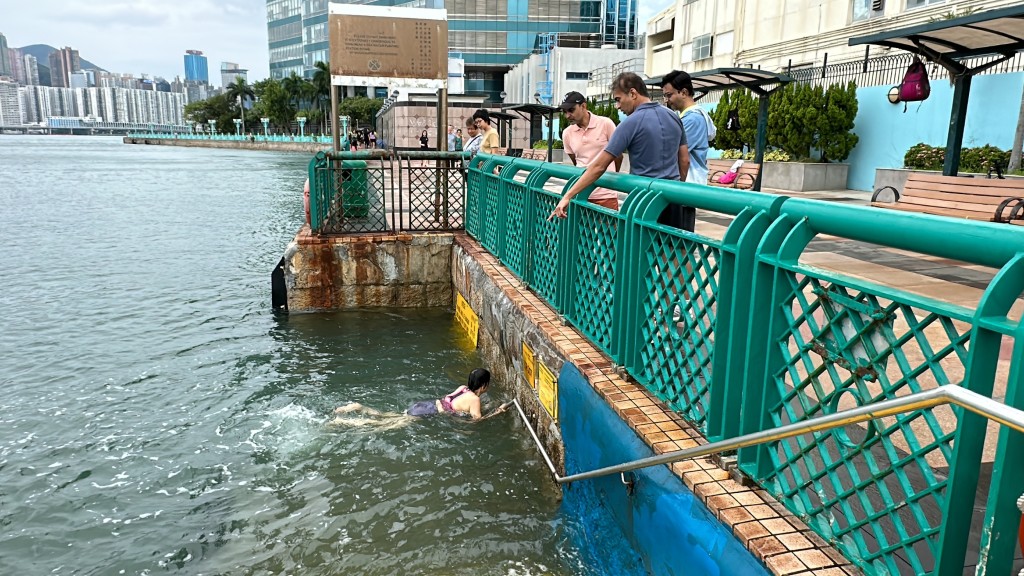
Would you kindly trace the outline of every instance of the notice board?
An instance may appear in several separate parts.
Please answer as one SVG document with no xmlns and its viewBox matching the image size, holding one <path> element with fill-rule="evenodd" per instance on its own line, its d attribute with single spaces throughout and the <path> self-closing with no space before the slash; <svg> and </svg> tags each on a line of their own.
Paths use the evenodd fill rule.
<svg viewBox="0 0 1024 576">
<path fill-rule="evenodd" d="M 330 68 L 332 77 L 404 78 L 447 81 L 448 72 L 448 34 L 447 11 L 442 9 L 391 7 L 331 3 L 328 23 L 329 31 Z"/>
</svg>

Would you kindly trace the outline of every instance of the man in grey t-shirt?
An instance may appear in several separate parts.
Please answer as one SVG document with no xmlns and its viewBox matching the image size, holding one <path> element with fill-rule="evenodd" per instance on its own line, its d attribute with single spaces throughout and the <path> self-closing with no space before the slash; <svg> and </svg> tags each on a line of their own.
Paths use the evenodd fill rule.
<svg viewBox="0 0 1024 576">
<path fill-rule="evenodd" d="M 550 217 L 565 217 L 572 197 L 596 182 L 612 162 L 628 150 L 630 154 L 630 174 L 662 179 L 684 180 L 690 163 L 685 132 L 678 116 L 670 110 L 651 101 L 646 86 L 641 78 L 633 73 L 623 73 L 616 77 L 610 90 L 617 108 L 628 116 L 620 123 L 606 147 L 590 165 L 579 179 L 562 198 L 552 213 Z M 675 222 L 680 218 L 673 218 L 668 224 L 683 227 L 684 222 Z M 688 229 L 692 230 L 692 222 Z"/>
</svg>

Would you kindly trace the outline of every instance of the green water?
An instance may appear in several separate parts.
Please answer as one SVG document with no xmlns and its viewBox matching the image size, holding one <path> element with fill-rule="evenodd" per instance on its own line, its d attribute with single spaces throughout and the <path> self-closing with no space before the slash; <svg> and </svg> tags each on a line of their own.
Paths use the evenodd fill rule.
<svg viewBox="0 0 1024 576">
<path fill-rule="evenodd" d="M 476 424 L 440 417 L 402 425 L 326 426 L 332 407 L 352 400 L 390 412 L 451 391 L 480 360 L 453 329 L 450 311 L 374 311 L 276 317 L 270 312 L 269 273 L 300 224 L 304 155 L 122 145 L 120 139 L 0 136 L 0 240 L 3 244 L 0 339 L 0 574 L 504 574 L 585 574 L 553 487 L 535 450 L 511 414 Z M 507 396 L 500 381 L 488 393 L 490 405 Z"/>
</svg>

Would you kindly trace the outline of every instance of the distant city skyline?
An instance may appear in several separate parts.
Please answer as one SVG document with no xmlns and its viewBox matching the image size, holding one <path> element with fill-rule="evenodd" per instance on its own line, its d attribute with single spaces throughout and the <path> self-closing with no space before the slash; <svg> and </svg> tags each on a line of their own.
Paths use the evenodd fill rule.
<svg viewBox="0 0 1024 576">
<path fill-rule="evenodd" d="M 119 0 L 34 0 L 4 14 L 1 32 L 6 35 L 9 46 L 18 48 L 34 44 L 47 44 L 54 47 L 71 46 L 88 60 L 112 72 L 143 74 L 171 79 L 184 76 L 182 54 L 189 49 L 202 50 L 211 62 L 235 62 L 248 71 L 248 80 L 252 82 L 269 77 L 266 5 L 245 0 L 222 0 L 218 2 L 203 0 L 178 0 L 172 4 L 155 0 L 139 0 L 130 4 Z M 647 19 L 672 4 L 673 0 L 638 0 L 638 34 L 645 34 Z"/>
<path fill-rule="evenodd" d="M 268 77 L 269 71 L 266 47 L 266 14 L 264 5 L 243 0 L 224 0 L 214 3 L 203 0 L 178 0 L 172 4 L 155 0 L 140 0 L 130 3 L 119 0 L 34 0 L 4 14 L 0 27 L 10 47 L 18 48 L 34 44 L 45 44 L 55 47 L 69 46 L 79 51 L 82 57 L 110 71 L 158 76 L 171 80 L 185 75 L 182 56 L 189 49 L 202 50 L 211 62 L 229 61 L 238 63 L 249 71 L 250 81 Z"/>
</svg>

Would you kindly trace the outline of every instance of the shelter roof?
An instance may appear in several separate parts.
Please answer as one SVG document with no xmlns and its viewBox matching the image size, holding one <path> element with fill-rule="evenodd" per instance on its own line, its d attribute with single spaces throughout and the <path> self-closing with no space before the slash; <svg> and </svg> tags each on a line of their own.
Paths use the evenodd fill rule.
<svg viewBox="0 0 1024 576">
<path fill-rule="evenodd" d="M 547 116 L 559 112 L 559 108 L 542 104 L 514 104 L 501 107 L 504 110 L 509 110 L 517 112 L 521 114 L 538 115 Z"/>
<path fill-rule="evenodd" d="M 957 60 L 986 55 L 999 54 L 1008 57 L 1024 49 L 1024 4 L 999 9 L 975 13 L 951 19 L 917 25 L 849 39 L 850 46 L 869 44 L 898 48 L 925 55 L 933 59 Z"/>
<path fill-rule="evenodd" d="M 745 88 L 759 94 L 766 94 L 772 92 L 793 81 L 788 75 L 752 68 L 720 68 L 690 73 L 695 92 L 708 93 L 717 90 L 728 90 Z M 660 87 L 663 76 L 646 80 L 647 85 Z"/>
</svg>

